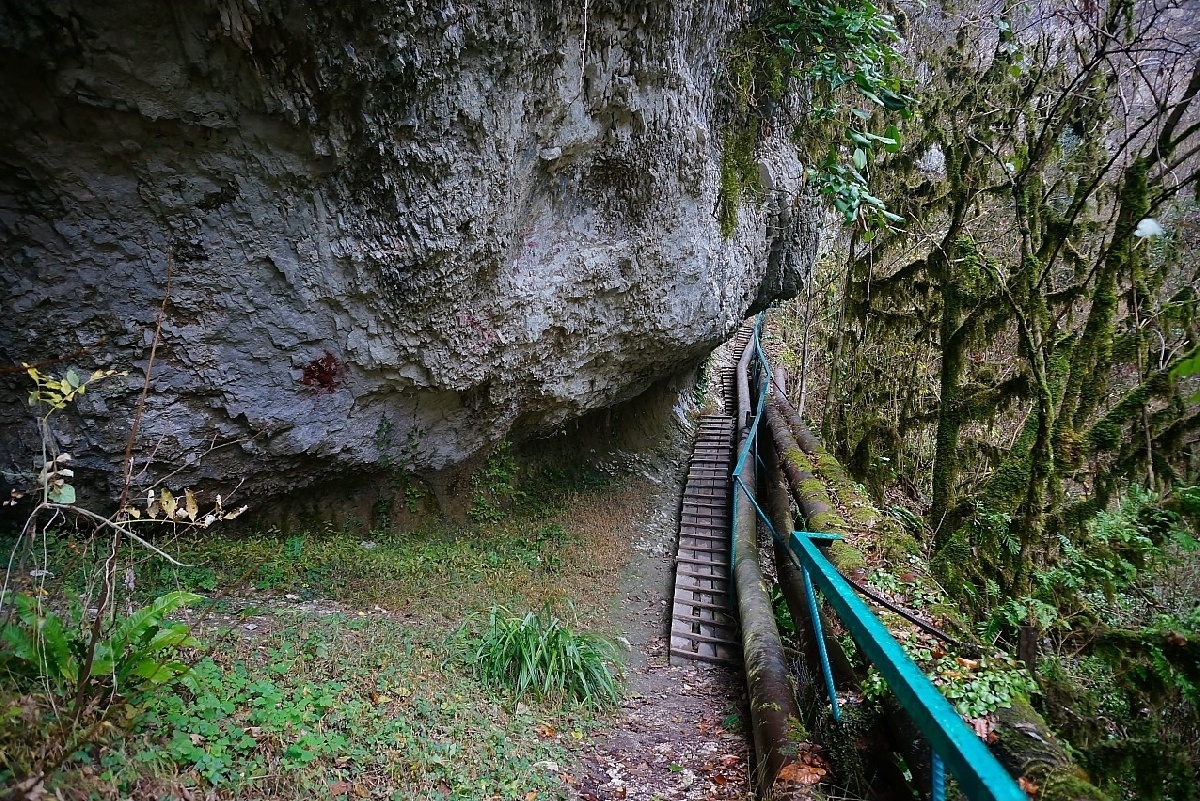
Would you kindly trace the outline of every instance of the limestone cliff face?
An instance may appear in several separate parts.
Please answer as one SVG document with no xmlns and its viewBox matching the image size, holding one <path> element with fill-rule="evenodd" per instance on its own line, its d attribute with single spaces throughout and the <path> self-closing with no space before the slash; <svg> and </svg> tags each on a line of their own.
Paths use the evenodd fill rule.
<svg viewBox="0 0 1200 801">
<path fill-rule="evenodd" d="M 814 251 L 816 226 L 794 157 L 781 145 L 762 154 L 769 192 L 762 204 L 744 208 L 735 236 L 723 240 L 717 225 L 721 52 L 745 11 L 737 0 L 446 1 L 420 0 L 134 0 L 118 2 L 5 0 L 0 15 L 0 357 L 4 365 L 71 357 L 46 369 L 114 367 L 131 371 L 86 397 L 56 424 L 63 446 L 76 456 L 81 484 L 116 479 L 173 253 L 169 303 L 137 448 L 138 462 L 153 461 L 142 484 L 189 464 L 171 485 L 234 485 L 267 496 L 383 463 L 425 472 L 453 465 L 508 435 L 537 431 L 636 396 L 654 381 L 694 365 L 757 304 L 798 285 Z M 0 405 L 0 467 L 27 466 L 37 446 L 22 376 L 9 373 Z"/>
</svg>

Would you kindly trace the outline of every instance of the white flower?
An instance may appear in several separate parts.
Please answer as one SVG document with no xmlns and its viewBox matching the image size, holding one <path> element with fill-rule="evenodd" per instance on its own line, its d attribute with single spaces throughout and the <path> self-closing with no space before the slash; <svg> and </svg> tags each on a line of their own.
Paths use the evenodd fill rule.
<svg viewBox="0 0 1200 801">
<path fill-rule="evenodd" d="M 1143 219 L 1137 224 L 1134 235 L 1140 238 L 1146 238 L 1165 235 L 1165 230 L 1156 219 L 1147 217 Z"/>
</svg>

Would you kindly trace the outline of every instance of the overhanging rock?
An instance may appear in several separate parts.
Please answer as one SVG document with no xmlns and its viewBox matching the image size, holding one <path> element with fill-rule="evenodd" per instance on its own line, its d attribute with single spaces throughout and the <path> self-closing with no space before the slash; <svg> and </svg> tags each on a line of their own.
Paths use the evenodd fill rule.
<svg viewBox="0 0 1200 801">
<path fill-rule="evenodd" d="M 131 372 L 89 394 L 55 423 L 63 447 L 76 455 L 79 481 L 113 497 L 173 253 L 170 299 L 136 453 L 144 484 L 181 467 L 176 485 L 243 485 L 251 495 L 271 495 L 382 464 L 425 472 L 457 464 L 514 429 L 546 428 L 635 396 L 655 381 L 695 363 L 733 330 L 750 308 L 797 287 L 815 249 L 816 225 L 794 157 L 778 144 L 763 148 L 769 195 L 723 240 L 716 219 L 722 111 L 713 79 L 743 5 L 731 2 L 487 3 L 242 0 L 105 4 L 64 1 L 9 4 L 0 14 L 0 303 L 0 361 L 10 365 L 69 357 L 47 369 L 114 367 Z M 9 373 L 0 411 L 0 466 L 26 468 L 39 446 L 21 375 Z"/>
</svg>

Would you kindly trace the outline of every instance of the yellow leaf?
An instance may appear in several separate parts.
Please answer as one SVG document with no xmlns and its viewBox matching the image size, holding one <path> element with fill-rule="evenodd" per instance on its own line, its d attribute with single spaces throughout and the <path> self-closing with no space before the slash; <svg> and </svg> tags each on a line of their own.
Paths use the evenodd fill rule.
<svg viewBox="0 0 1200 801">
<path fill-rule="evenodd" d="M 195 521 L 199 511 L 198 505 L 194 495 L 190 489 L 185 489 L 185 506 L 188 519 L 192 521 Z"/>
<path fill-rule="evenodd" d="M 150 518 L 157 518 L 161 511 L 158 502 L 154 501 L 147 509 L 147 513 Z"/>
<path fill-rule="evenodd" d="M 222 517 L 222 519 L 228 520 L 236 518 L 247 510 L 249 506 L 243 506 L 235 510 L 225 513 Z"/>
<path fill-rule="evenodd" d="M 140 510 L 135 507 L 131 506 L 125 506 L 123 512 L 129 517 L 135 519 L 140 519 L 141 515 Z"/>
<path fill-rule="evenodd" d="M 160 502 L 162 509 L 168 518 L 174 518 L 177 507 L 177 503 L 173 495 L 165 486 L 161 491 L 160 496 Z"/>
</svg>

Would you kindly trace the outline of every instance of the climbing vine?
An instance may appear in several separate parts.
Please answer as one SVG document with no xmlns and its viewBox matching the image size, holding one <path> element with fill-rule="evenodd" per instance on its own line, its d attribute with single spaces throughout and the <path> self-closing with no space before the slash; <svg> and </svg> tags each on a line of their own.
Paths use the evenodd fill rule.
<svg viewBox="0 0 1200 801">
<path fill-rule="evenodd" d="M 806 174 L 849 224 L 860 220 L 867 223 L 901 222 L 901 218 L 887 210 L 885 202 L 868 191 L 868 169 L 878 150 L 896 153 L 902 144 L 897 124 L 888 122 L 881 133 L 871 130 L 880 126 L 880 111 L 896 113 L 910 120 L 914 101 L 902 76 L 901 36 L 894 17 L 870 0 L 813 3 L 802 0 L 790 0 L 770 27 L 781 47 L 793 60 L 795 73 L 804 83 L 811 103 L 799 134 L 802 141 L 809 143 L 813 162 Z M 819 157 L 815 153 L 826 143 L 830 144 Z"/>
<path fill-rule="evenodd" d="M 870 166 L 879 152 L 898 152 L 902 137 L 895 121 L 884 119 L 892 113 L 909 120 L 914 101 L 902 76 L 901 36 L 895 17 L 870 0 L 808 3 L 801 0 L 773 1 L 743 30 L 727 59 L 727 86 L 733 105 L 732 119 L 725 132 L 721 162 L 721 202 L 717 213 L 723 234 L 728 237 L 736 224 L 738 203 L 761 190 L 753 151 L 764 130 L 781 123 L 793 125 L 793 138 L 808 160 L 807 179 L 839 212 L 847 224 L 859 223 L 868 229 L 901 221 L 869 188 Z M 787 94 L 798 89 L 805 109 L 800 120 L 786 119 Z"/>
</svg>

